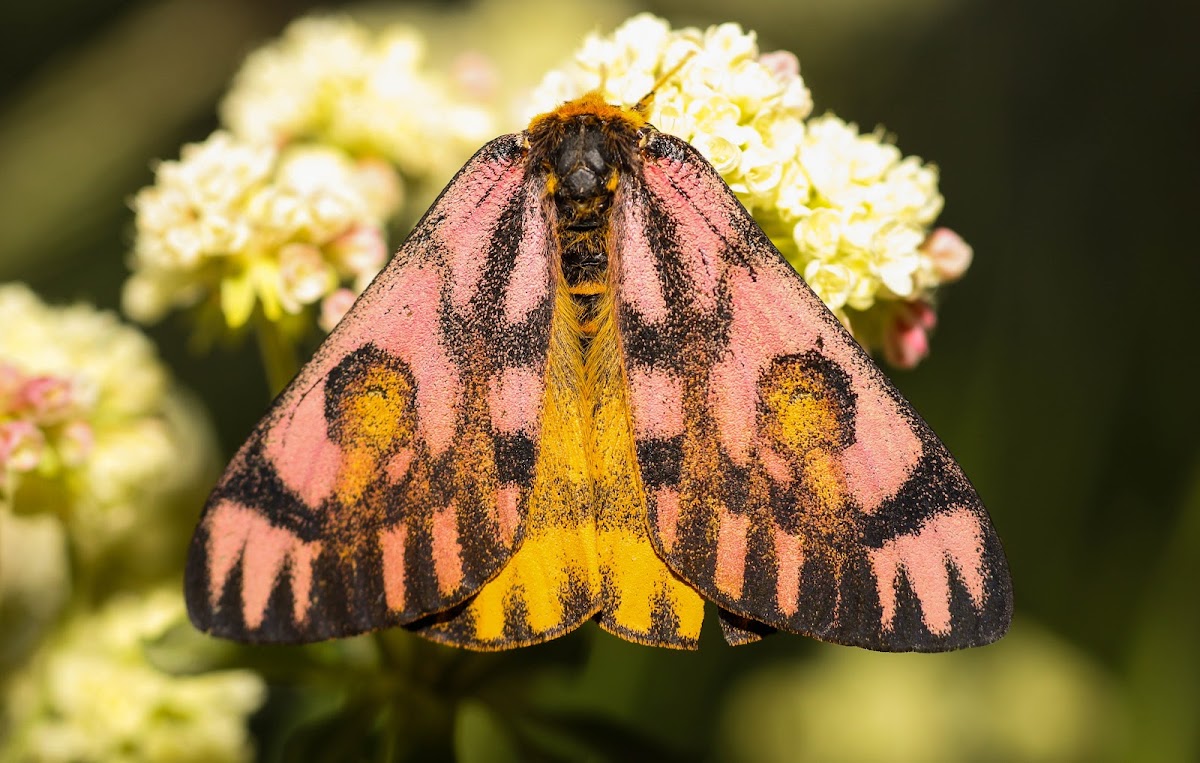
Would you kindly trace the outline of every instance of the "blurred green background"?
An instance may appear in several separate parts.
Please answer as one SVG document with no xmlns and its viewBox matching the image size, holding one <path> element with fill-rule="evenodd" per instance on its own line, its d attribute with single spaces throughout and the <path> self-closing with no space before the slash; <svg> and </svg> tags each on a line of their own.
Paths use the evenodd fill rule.
<svg viewBox="0 0 1200 763">
<path fill-rule="evenodd" d="M 545 706 L 586 718 L 616 719 L 631 735 L 614 743 L 684 758 L 768 760 L 1193 760 L 1200 759 L 1200 423 L 1195 366 L 1200 137 L 1200 6 L 1194 3 L 997 0 L 771 0 L 638 4 L 680 25 L 735 21 L 758 31 L 762 50 L 794 50 L 818 108 L 896 134 L 902 151 L 937 163 L 947 204 L 939 223 L 957 230 L 976 250 L 968 277 L 945 290 L 931 356 L 915 371 L 890 374 L 960 460 L 988 505 L 1008 552 L 1018 606 L 1012 635 L 993 647 L 949 656 L 880 656 L 781 635 L 735 651 L 709 631 L 699 654 L 679 654 L 627 645 L 589 628 L 571 638 L 584 664 L 538 690 Z M 316 6 L 306 1 L 8 0 L 0 11 L 0 281 L 24 280 L 50 302 L 83 300 L 116 310 L 131 236 L 130 196 L 152 180 L 152 159 L 176 157 L 181 143 L 203 139 L 216 125 L 215 104 L 246 53 Z M 245 437 L 267 402 L 254 347 L 202 356 L 188 352 L 185 324 L 169 321 L 150 332 L 173 371 L 209 406 L 226 453 Z M 579 29 L 611 28 L 622 15 L 575 3 L 570 32 L 554 10 L 520 39 L 490 41 L 493 49 L 543 50 L 548 65 L 577 45 Z M 479 760 L 499 758 L 507 747 L 486 709 L 460 714 Z M 553 661 L 564 647 L 547 646 L 512 662 Z M 269 711 L 255 722 L 269 753 L 273 728 Z M 463 2 L 448 8 L 468 19 L 473 9 Z"/>
</svg>

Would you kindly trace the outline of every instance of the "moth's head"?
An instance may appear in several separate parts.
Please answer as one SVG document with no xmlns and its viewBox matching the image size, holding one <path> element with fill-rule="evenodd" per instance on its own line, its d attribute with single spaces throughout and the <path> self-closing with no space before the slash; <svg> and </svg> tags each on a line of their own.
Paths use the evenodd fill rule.
<svg viewBox="0 0 1200 763">
<path fill-rule="evenodd" d="M 535 118 L 527 130 L 532 162 L 541 167 L 547 175 L 549 192 L 566 201 L 575 202 L 611 195 L 617 186 L 620 173 L 629 170 L 636 160 L 637 147 L 646 124 L 645 118 L 635 111 L 606 103 L 598 92 L 592 92 Z"/>
<path fill-rule="evenodd" d="M 620 151 L 609 138 L 604 129 L 588 118 L 581 118 L 563 130 L 556 149 L 548 158 L 561 195 L 569 199 L 578 200 L 592 198 L 614 189 L 618 178 L 617 169 L 620 164 Z"/>
</svg>

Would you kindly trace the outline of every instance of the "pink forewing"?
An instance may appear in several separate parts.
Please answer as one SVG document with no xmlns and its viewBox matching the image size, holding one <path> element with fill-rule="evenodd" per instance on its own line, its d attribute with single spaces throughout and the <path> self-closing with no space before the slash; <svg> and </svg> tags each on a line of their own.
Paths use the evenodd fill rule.
<svg viewBox="0 0 1200 763">
<path fill-rule="evenodd" d="M 758 457 L 768 475 L 783 489 L 790 487 L 794 480 L 791 466 L 769 445 L 762 445 L 758 451 Z"/>
<path fill-rule="evenodd" d="M 628 375 L 631 408 L 635 424 L 635 432 L 638 437 L 671 438 L 684 432 L 683 397 L 683 385 L 679 378 L 664 370 L 630 369 Z"/>
<path fill-rule="evenodd" d="M 675 488 L 667 487 L 660 487 L 654 491 L 658 536 L 665 550 L 669 553 L 673 550 L 678 530 L 679 510 L 679 494 Z"/>
<path fill-rule="evenodd" d="M 921 457 L 921 444 L 874 368 L 864 362 L 861 351 L 845 339 L 843 334 L 821 317 L 824 309 L 780 263 L 762 263 L 752 275 L 745 267 L 732 266 L 727 277 L 733 312 L 727 356 L 713 369 L 709 390 L 709 405 L 716 418 L 722 445 L 736 464 L 748 464 L 757 440 L 758 380 L 763 370 L 776 358 L 817 349 L 849 374 L 856 406 L 854 442 L 843 455 L 848 486 L 867 512 L 897 492 Z"/>
<path fill-rule="evenodd" d="M 619 297 L 623 303 L 640 315 L 649 323 L 658 323 L 668 314 L 663 289 L 654 254 L 646 238 L 645 211 L 629 195 L 622 195 L 617 204 L 617 212 L 614 216 L 615 232 L 613 239 L 617 242 L 620 272 Z"/>
<path fill-rule="evenodd" d="M 242 583 L 243 619 L 249 628 L 258 628 L 263 620 L 270 595 L 277 585 L 277 580 L 289 551 L 298 541 L 291 533 L 263 522 L 254 532 L 253 542 L 248 542 L 244 550 Z"/>
<path fill-rule="evenodd" d="M 489 404 L 493 431 L 510 434 L 522 431 L 532 433 L 536 428 L 541 407 L 544 378 L 536 369 L 525 367 L 511 367 L 504 370 L 499 377 L 493 378 L 489 384 Z"/>
<path fill-rule="evenodd" d="M 982 607 L 984 594 L 982 531 L 978 518 L 969 510 L 962 508 L 933 516 L 916 531 L 889 540 L 882 547 L 871 552 L 872 567 L 877 581 L 879 600 L 882 608 L 881 625 L 886 630 L 891 628 L 896 608 L 896 578 L 903 572 L 920 604 L 923 620 L 931 633 L 944 635 L 950 631 L 950 584 L 947 562 L 951 562 L 957 570 L 975 606 Z"/>
<path fill-rule="evenodd" d="M 213 606 L 219 600 L 229 576 L 239 561 L 242 565 L 242 585 L 241 596 L 243 621 L 251 628 L 256 628 L 262 623 L 270 596 L 279 583 L 279 577 L 286 564 L 291 579 L 294 617 L 301 621 L 307 612 L 310 600 L 312 567 L 322 547 L 318 542 L 307 543 L 288 531 L 274 526 L 258 512 L 230 501 L 223 501 L 216 505 L 206 520 L 208 530 L 209 594 Z"/>
<path fill-rule="evenodd" d="M 506 545 L 513 543 L 519 521 L 519 503 L 521 496 L 521 488 L 514 485 L 504 485 L 498 488 L 496 521 Z"/>
<path fill-rule="evenodd" d="M 435 509 L 433 516 L 432 538 L 434 567 L 439 589 L 448 594 L 458 589 L 462 582 L 463 574 L 462 548 L 457 525 L 458 513 L 453 499 L 448 507 Z"/>
<path fill-rule="evenodd" d="M 277 423 L 266 440 L 266 455 L 272 461 L 281 480 L 309 506 L 318 506 L 332 493 L 342 454 L 338 446 L 329 439 L 325 415 L 324 379 L 320 379 L 314 387 L 300 397 L 288 408 L 282 411 Z"/>
<path fill-rule="evenodd" d="M 440 312 L 439 296 L 440 278 L 434 268 L 413 266 L 396 273 L 396 287 L 379 296 L 392 323 L 382 332 L 379 325 L 361 324 L 355 326 L 355 346 L 371 341 L 405 361 L 411 368 L 417 384 L 416 405 L 419 431 L 434 457 L 444 452 L 452 442 L 457 429 L 455 405 L 462 395 L 460 375 L 442 342 L 438 324 Z"/>
<path fill-rule="evenodd" d="M 321 543 L 301 543 L 292 548 L 290 561 L 291 579 L 293 598 L 293 616 L 296 622 L 303 622 L 307 617 L 311 605 L 312 597 L 313 570 L 315 562 L 321 551 Z"/>
<path fill-rule="evenodd" d="M 379 542 L 382 554 L 382 569 L 385 597 L 388 607 L 394 611 L 403 611 L 405 607 L 405 560 L 408 535 L 406 524 L 402 522 L 394 526 L 383 530 L 379 533 Z"/>
<path fill-rule="evenodd" d="M 449 217 L 436 231 L 436 237 L 448 254 L 447 263 L 450 271 L 451 299 L 456 309 L 463 309 L 477 292 L 497 224 L 525 175 L 523 167 L 515 165 L 498 172 L 485 165 L 477 176 L 467 178 L 457 187 L 456 206 L 471 210 L 471 214 Z"/>
<path fill-rule="evenodd" d="M 714 578 L 717 588 L 727 595 L 735 599 L 740 598 L 743 588 L 746 563 L 747 535 L 749 528 L 749 517 L 733 513 L 727 509 L 719 511 L 718 533 L 716 551 L 716 568 Z"/>
<path fill-rule="evenodd" d="M 781 528 L 776 528 L 774 538 L 775 561 L 777 570 L 776 591 L 776 606 L 787 617 L 792 617 L 798 611 L 799 603 L 801 570 L 803 566 L 804 556 L 801 538 L 787 532 Z"/>
<path fill-rule="evenodd" d="M 399 357 L 410 366 L 417 384 L 416 406 L 419 432 L 435 457 L 445 451 L 456 433 L 455 403 L 461 395 L 460 375 L 442 344 L 438 327 L 440 278 L 435 268 L 409 264 L 396 270 L 385 288 L 373 290 L 363 297 L 353 315 L 342 321 L 323 347 L 320 354 L 302 373 L 292 395 L 274 415 L 274 423 L 265 438 L 267 451 L 284 482 L 297 491 L 308 505 L 317 506 L 332 490 L 340 451 L 329 439 L 325 414 L 324 378 L 343 358 L 371 343 Z M 361 320 L 363 306 L 385 318 L 375 321 Z"/>
<path fill-rule="evenodd" d="M 510 556 L 519 536 L 537 450 L 551 299 L 553 243 L 544 202 L 544 178 L 530 176 L 524 136 L 509 134 L 487 144 L 457 175 L 396 254 L 279 399 L 237 455 L 210 498 L 189 558 L 186 587 L 190 616 L 203 630 L 249 641 L 308 641 L 356 633 L 374 627 L 407 623 L 460 602 L 484 584 Z M 398 415 L 415 419 L 415 427 L 400 426 L 406 441 L 384 442 L 369 454 L 340 440 L 354 437 L 354 406 L 342 405 L 346 382 L 376 383 L 371 375 L 379 363 L 393 363 L 412 378 L 414 399 L 389 400 Z M 282 578 L 291 583 L 291 612 L 279 613 L 271 605 Z M 479 523 L 492 532 L 472 539 L 470 554 L 464 551 L 460 528 Z M 220 605 L 239 570 L 241 577 L 237 614 Z M 502 436 L 521 438 L 497 464 L 500 447 L 475 447 Z M 337 490 L 338 477 L 354 472 L 354 490 Z M 320 541 L 302 542 L 295 527 Z M 386 385 L 373 391 L 392 394 Z"/>
<path fill-rule="evenodd" d="M 550 234 L 545 214 L 538 204 L 529 204 L 524 211 L 521 237 L 516 259 L 509 277 L 504 296 L 504 315 L 509 324 L 515 325 L 525 320 L 533 309 L 545 300 L 549 287 L 547 276 L 550 265 Z"/>
<path fill-rule="evenodd" d="M 642 143 L 642 169 L 628 198 L 647 197 L 646 207 L 618 206 L 616 248 L 619 317 L 639 466 L 647 486 L 654 546 L 676 573 L 727 612 L 774 627 L 877 650 L 942 650 L 985 643 L 1003 635 L 1012 612 L 1004 559 L 974 491 L 937 440 L 848 333 L 778 253 L 712 167 L 693 148 L 675 138 L 649 130 Z M 812 382 L 833 385 L 819 394 L 843 431 L 824 431 L 802 451 L 784 450 L 810 436 L 779 418 L 761 391 L 773 374 L 802 366 L 774 364 L 793 359 L 813 369 Z M 922 611 L 923 623 L 898 626 L 896 576 L 903 574 Z M 959 580 L 979 616 L 950 622 Z M 725 630 L 733 643 L 745 643 L 747 632 L 735 624 Z"/>
<path fill-rule="evenodd" d="M 408 473 L 413 461 L 415 454 L 414 449 L 407 447 L 403 447 L 391 456 L 384 467 L 384 472 L 392 483 L 399 483 Z"/>
<path fill-rule="evenodd" d="M 707 198 L 708 192 L 700 177 L 685 170 L 670 177 L 656 163 L 646 163 L 645 184 L 663 204 L 663 209 L 676 221 L 676 245 L 693 288 L 690 296 L 701 310 L 708 311 L 715 309 L 717 286 L 722 274 L 721 253 L 727 248 L 727 241 L 733 238 L 733 231 L 721 216 L 703 216 L 698 209 L 709 208 L 713 202 Z"/>
<path fill-rule="evenodd" d="M 213 607 L 220 600 L 226 581 L 241 557 L 242 551 L 253 526 L 252 512 L 229 501 L 222 501 L 214 506 L 207 520 L 208 533 L 207 554 L 208 566 L 209 598 Z"/>
</svg>

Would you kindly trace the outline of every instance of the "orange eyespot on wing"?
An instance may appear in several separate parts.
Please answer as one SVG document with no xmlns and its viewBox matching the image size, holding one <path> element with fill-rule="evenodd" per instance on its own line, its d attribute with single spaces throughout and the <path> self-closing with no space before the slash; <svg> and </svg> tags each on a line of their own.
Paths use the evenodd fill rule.
<svg viewBox="0 0 1200 763">
<path fill-rule="evenodd" d="M 540 442 L 540 415 L 551 310 L 550 239 L 540 202 L 542 188 L 528 182 L 521 136 L 504 136 L 485 146 L 455 178 L 389 265 L 278 400 L 237 455 L 212 494 L 191 547 L 185 583 L 190 615 L 200 629 L 245 641 L 311 641 L 405 623 L 447 609 L 469 597 L 497 573 L 519 545 Z"/>
<path fill-rule="evenodd" d="M 713 169 L 687 143 L 653 132 L 643 146 L 643 172 L 627 186 L 618 209 L 619 317 L 640 472 L 648 499 L 648 519 L 657 550 L 676 573 L 722 609 L 722 625 L 731 643 L 745 643 L 775 628 L 873 649 L 937 651 L 987 643 L 1003 635 L 1011 618 L 1011 590 L 1002 549 L 978 496 L 942 444 L 773 247 Z"/>
</svg>

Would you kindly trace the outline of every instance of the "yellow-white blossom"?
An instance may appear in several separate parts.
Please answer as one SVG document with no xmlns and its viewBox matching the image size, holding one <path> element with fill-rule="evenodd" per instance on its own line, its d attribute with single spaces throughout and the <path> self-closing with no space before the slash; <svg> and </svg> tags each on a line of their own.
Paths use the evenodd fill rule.
<svg viewBox="0 0 1200 763">
<path fill-rule="evenodd" d="M 810 119 L 812 100 L 800 74 L 796 57 L 786 51 L 760 53 L 755 36 L 734 24 L 674 30 L 663 20 L 644 13 L 628 20 L 609 36 L 589 35 L 568 65 L 547 75 L 535 93 L 530 112 L 545 111 L 594 89 L 611 102 L 633 107 L 659 82 L 647 118 L 659 129 L 685 139 L 698 149 L 716 168 L 781 251 L 862 344 L 873 349 L 883 348 L 896 305 L 906 302 L 928 307 L 939 284 L 962 274 L 971 257 L 945 237 L 933 246 L 929 231 L 943 205 L 936 170 L 915 157 L 906 157 L 878 131 L 865 134 L 831 114 Z"/>
<path fill-rule="evenodd" d="M 642 13 L 626 21 L 611 36 L 588 35 L 569 66 L 547 75 L 533 96 L 530 113 L 545 111 L 591 90 L 599 90 L 610 102 L 632 107 L 648 94 L 660 79 L 686 58 L 686 65 L 659 86 L 647 115 L 652 125 L 693 143 L 717 168 L 750 210 L 774 207 L 787 164 L 794 161 L 804 136 L 803 120 L 811 112 L 812 102 L 793 55 L 782 52 L 760 55 L 754 33 L 746 33 L 736 24 L 724 24 L 703 30 L 695 28 L 672 30 L 667 21 Z"/>
<path fill-rule="evenodd" d="M 921 246 L 942 207 L 935 170 L 912 157 L 904 158 L 895 146 L 883 140 L 880 132 L 864 134 L 831 114 L 810 120 L 797 157 L 810 189 L 808 200 L 773 221 L 772 232 L 791 226 L 791 241 L 776 239 L 785 255 L 802 269 L 816 259 L 827 265 L 839 264 L 851 269 L 855 282 L 846 305 L 856 311 L 870 310 L 878 300 L 914 300 L 938 284 L 922 276 L 931 272 L 922 259 Z"/>
<path fill-rule="evenodd" d="M 393 162 L 407 177 L 447 176 L 495 130 L 489 112 L 470 99 L 466 89 L 426 68 L 423 36 L 414 28 L 396 23 L 374 31 L 346 17 L 314 17 L 295 20 L 278 40 L 249 55 L 221 107 L 223 121 L 239 138 L 282 145 L 297 141 L 310 141 L 339 147 L 356 156 L 377 156 Z"/>
<path fill-rule="evenodd" d="M 9 510 L 18 514 L 43 514 L 55 517 L 66 527 L 77 560 L 88 562 L 119 551 L 126 557 L 121 567 L 148 569 L 175 551 L 176 545 L 162 535 L 187 519 L 172 512 L 175 502 L 209 478 L 215 458 L 211 434 L 203 418 L 173 386 L 149 339 L 111 314 L 83 305 L 50 308 L 21 284 L 0 285 L 0 413 L 0 484 Z"/>
<path fill-rule="evenodd" d="M 246 142 L 220 130 L 204 142 L 185 146 L 179 160 L 160 163 L 155 184 L 140 191 L 134 201 L 136 232 L 131 274 L 122 296 L 125 311 L 140 322 L 156 321 L 171 308 L 205 303 L 218 307 L 230 329 L 244 325 L 258 308 L 270 322 L 300 313 L 350 282 L 360 291 L 383 265 L 387 251 L 382 225 L 400 204 L 399 183 L 392 168 L 379 159 L 357 159 L 334 147 L 300 143 L 280 149 L 270 144 Z"/>
<path fill-rule="evenodd" d="M 9 683 L 4 704 L 8 731 L 0 745 L 0 760 L 75 763 L 225 762 L 251 760 L 254 752 L 245 719 L 265 701 L 265 685 L 253 671 L 235 670 L 183 676 L 166 674 L 147 659 L 146 645 L 186 618 L 178 585 L 173 585 L 139 597 L 120 595 L 98 612 L 78 615 L 67 623 L 62 632 L 44 644 L 25 669 Z"/>
</svg>

